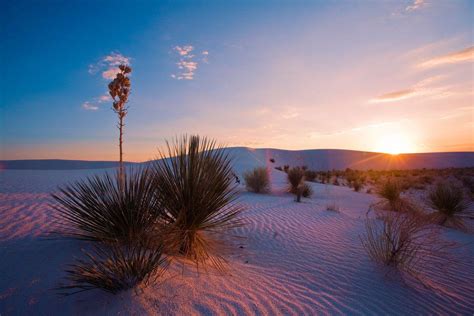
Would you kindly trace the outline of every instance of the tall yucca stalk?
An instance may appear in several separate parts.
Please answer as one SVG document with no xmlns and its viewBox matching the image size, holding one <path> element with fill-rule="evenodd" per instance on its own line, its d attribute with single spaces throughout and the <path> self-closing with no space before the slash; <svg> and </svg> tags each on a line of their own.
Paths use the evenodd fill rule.
<svg viewBox="0 0 474 316">
<path fill-rule="evenodd" d="M 166 151 L 159 151 L 159 159 L 153 165 L 157 196 L 160 204 L 162 218 L 169 226 L 166 243 L 170 251 L 174 251 L 192 260 L 197 264 L 202 263 L 208 259 L 218 268 L 222 268 L 224 261 L 218 251 L 223 244 L 222 233 L 241 224 L 239 216 L 243 208 L 235 203 L 237 196 L 236 188 L 232 171 L 231 159 L 224 148 L 216 146 L 215 141 L 197 136 L 184 136 L 171 143 L 167 142 Z"/>
<path fill-rule="evenodd" d="M 130 93 L 131 83 L 130 78 L 127 76 L 132 72 L 132 68 L 130 66 L 121 64 L 119 67 L 119 71 L 117 74 L 115 79 L 108 84 L 109 93 L 113 100 L 113 110 L 118 116 L 119 121 L 117 126 L 119 130 L 119 172 L 120 178 L 123 182 L 123 175 L 124 171 L 123 166 L 123 137 L 124 119 L 128 112 L 128 108 L 126 105 Z"/>
</svg>

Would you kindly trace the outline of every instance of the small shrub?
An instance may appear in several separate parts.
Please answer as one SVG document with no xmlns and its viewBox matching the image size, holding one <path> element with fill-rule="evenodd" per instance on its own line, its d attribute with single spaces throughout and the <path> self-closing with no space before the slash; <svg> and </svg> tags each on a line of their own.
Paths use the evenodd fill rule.
<svg viewBox="0 0 474 316">
<path fill-rule="evenodd" d="M 66 284 L 61 285 L 56 289 L 63 295 L 70 295 L 89 290 L 100 289 L 113 294 L 126 290 L 131 289 L 139 285 L 147 286 L 149 282 L 154 280 L 160 276 L 167 266 L 166 260 L 162 255 L 162 247 L 144 243 L 140 242 L 124 245 L 115 244 L 109 245 L 100 245 L 96 244 L 91 251 L 82 250 L 86 259 L 79 259 L 66 270 Z"/>
<path fill-rule="evenodd" d="M 306 181 L 309 181 L 314 182 L 317 176 L 317 173 L 315 171 L 309 170 L 305 170 L 304 175 Z"/>
<path fill-rule="evenodd" d="M 269 160 L 271 163 L 275 163 L 275 159 L 274 158 L 270 158 Z"/>
<path fill-rule="evenodd" d="M 270 182 L 268 173 L 265 167 L 259 167 L 245 173 L 244 176 L 245 181 L 247 190 L 257 193 L 267 193 L 270 189 Z"/>
<path fill-rule="evenodd" d="M 434 227 L 426 222 L 425 218 L 421 216 L 415 216 L 407 214 L 389 212 L 380 217 L 382 221 L 375 219 L 366 219 L 366 230 L 365 235 L 360 236 L 362 244 L 371 259 L 381 265 L 393 267 L 401 271 L 406 272 L 420 280 L 420 274 L 423 269 L 431 270 L 433 262 L 444 266 L 450 262 L 449 257 L 449 249 L 453 244 L 445 242 L 440 238 L 439 231 Z"/>
<path fill-rule="evenodd" d="M 302 186 L 301 191 L 302 189 L 301 195 L 306 198 L 307 198 L 311 197 L 313 193 L 313 189 L 312 188 L 309 184 L 305 183 L 303 183 Z"/>
<path fill-rule="evenodd" d="M 303 182 L 304 176 L 304 170 L 298 167 L 294 167 L 296 168 L 290 168 L 288 172 L 287 177 L 290 187 L 289 186 L 289 191 L 294 194 L 298 194 L 298 186 Z"/>
<path fill-rule="evenodd" d="M 465 188 L 472 194 L 474 194 L 474 180 L 473 178 L 469 176 L 465 176 L 464 178 L 463 176 L 461 180 Z"/>
<path fill-rule="evenodd" d="M 472 216 L 474 212 L 469 212 L 470 203 L 464 198 L 463 191 L 459 188 L 450 183 L 438 183 L 434 189 L 429 194 L 429 205 L 438 212 L 435 216 L 437 217 L 437 220 L 440 225 L 444 225 L 450 223 L 456 226 L 462 226 L 462 216 L 467 215 Z"/>
<path fill-rule="evenodd" d="M 397 181 L 387 179 L 387 181 L 383 182 L 378 188 L 376 192 L 377 194 L 382 200 L 374 205 L 388 210 L 398 212 L 418 212 L 417 208 L 411 203 L 401 197 L 401 190 L 400 186 Z"/>
<path fill-rule="evenodd" d="M 284 172 L 288 173 L 287 172 L 289 171 L 290 167 L 289 165 L 284 165 L 283 168 Z"/>
<path fill-rule="evenodd" d="M 275 167 L 276 170 L 283 171 L 282 167 L 280 166 Z"/>
<path fill-rule="evenodd" d="M 352 184 L 353 187 L 355 192 L 359 192 L 362 188 L 362 184 L 358 181 L 354 181 Z"/>
</svg>

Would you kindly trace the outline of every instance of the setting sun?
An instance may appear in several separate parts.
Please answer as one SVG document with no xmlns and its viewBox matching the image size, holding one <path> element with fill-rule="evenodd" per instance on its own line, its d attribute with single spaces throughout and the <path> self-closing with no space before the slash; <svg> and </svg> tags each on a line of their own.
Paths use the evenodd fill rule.
<svg viewBox="0 0 474 316">
<path fill-rule="evenodd" d="M 399 134 L 384 135 L 380 136 L 380 137 L 375 148 L 375 152 L 389 153 L 387 154 L 397 155 L 401 153 L 412 153 L 417 151 L 414 143 L 410 139 L 407 135 Z"/>
</svg>

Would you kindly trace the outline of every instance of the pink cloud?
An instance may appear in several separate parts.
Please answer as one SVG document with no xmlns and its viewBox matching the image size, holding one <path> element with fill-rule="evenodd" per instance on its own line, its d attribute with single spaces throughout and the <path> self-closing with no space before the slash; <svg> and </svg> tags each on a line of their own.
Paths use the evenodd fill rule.
<svg viewBox="0 0 474 316">
<path fill-rule="evenodd" d="M 462 50 L 441 56 L 440 56 L 427 60 L 420 64 L 419 63 L 419 67 L 428 68 L 449 64 L 453 64 L 465 62 L 474 61 L 474 46 Z"/>
</svg>

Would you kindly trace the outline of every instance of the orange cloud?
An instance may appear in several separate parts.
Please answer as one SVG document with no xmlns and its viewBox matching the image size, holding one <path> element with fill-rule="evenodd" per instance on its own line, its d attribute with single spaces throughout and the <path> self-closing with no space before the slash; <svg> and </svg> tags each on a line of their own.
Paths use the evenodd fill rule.
<svg viewBox="0 0 474 316">
<path fill-rule="evenodd" d="M 428 68 L 434 67 L 442 65 L 459 63 L 463 62 L 474 61 L 474 46 L 462 50 L 445 55 L 433 58 L 423 62 L 423 63 L 419 64 L 419 67 Z"/>
<path fill-rule="evenodd" d="M 406 89 L 392 92 L 381 95 L 375 98 L 372 102 L 390 102 L 397 101 L 409 98 L 414 96 L 417 95 L 417 91 L 412 88 L 408 88 L 410 89 Z"/>
</svg>

